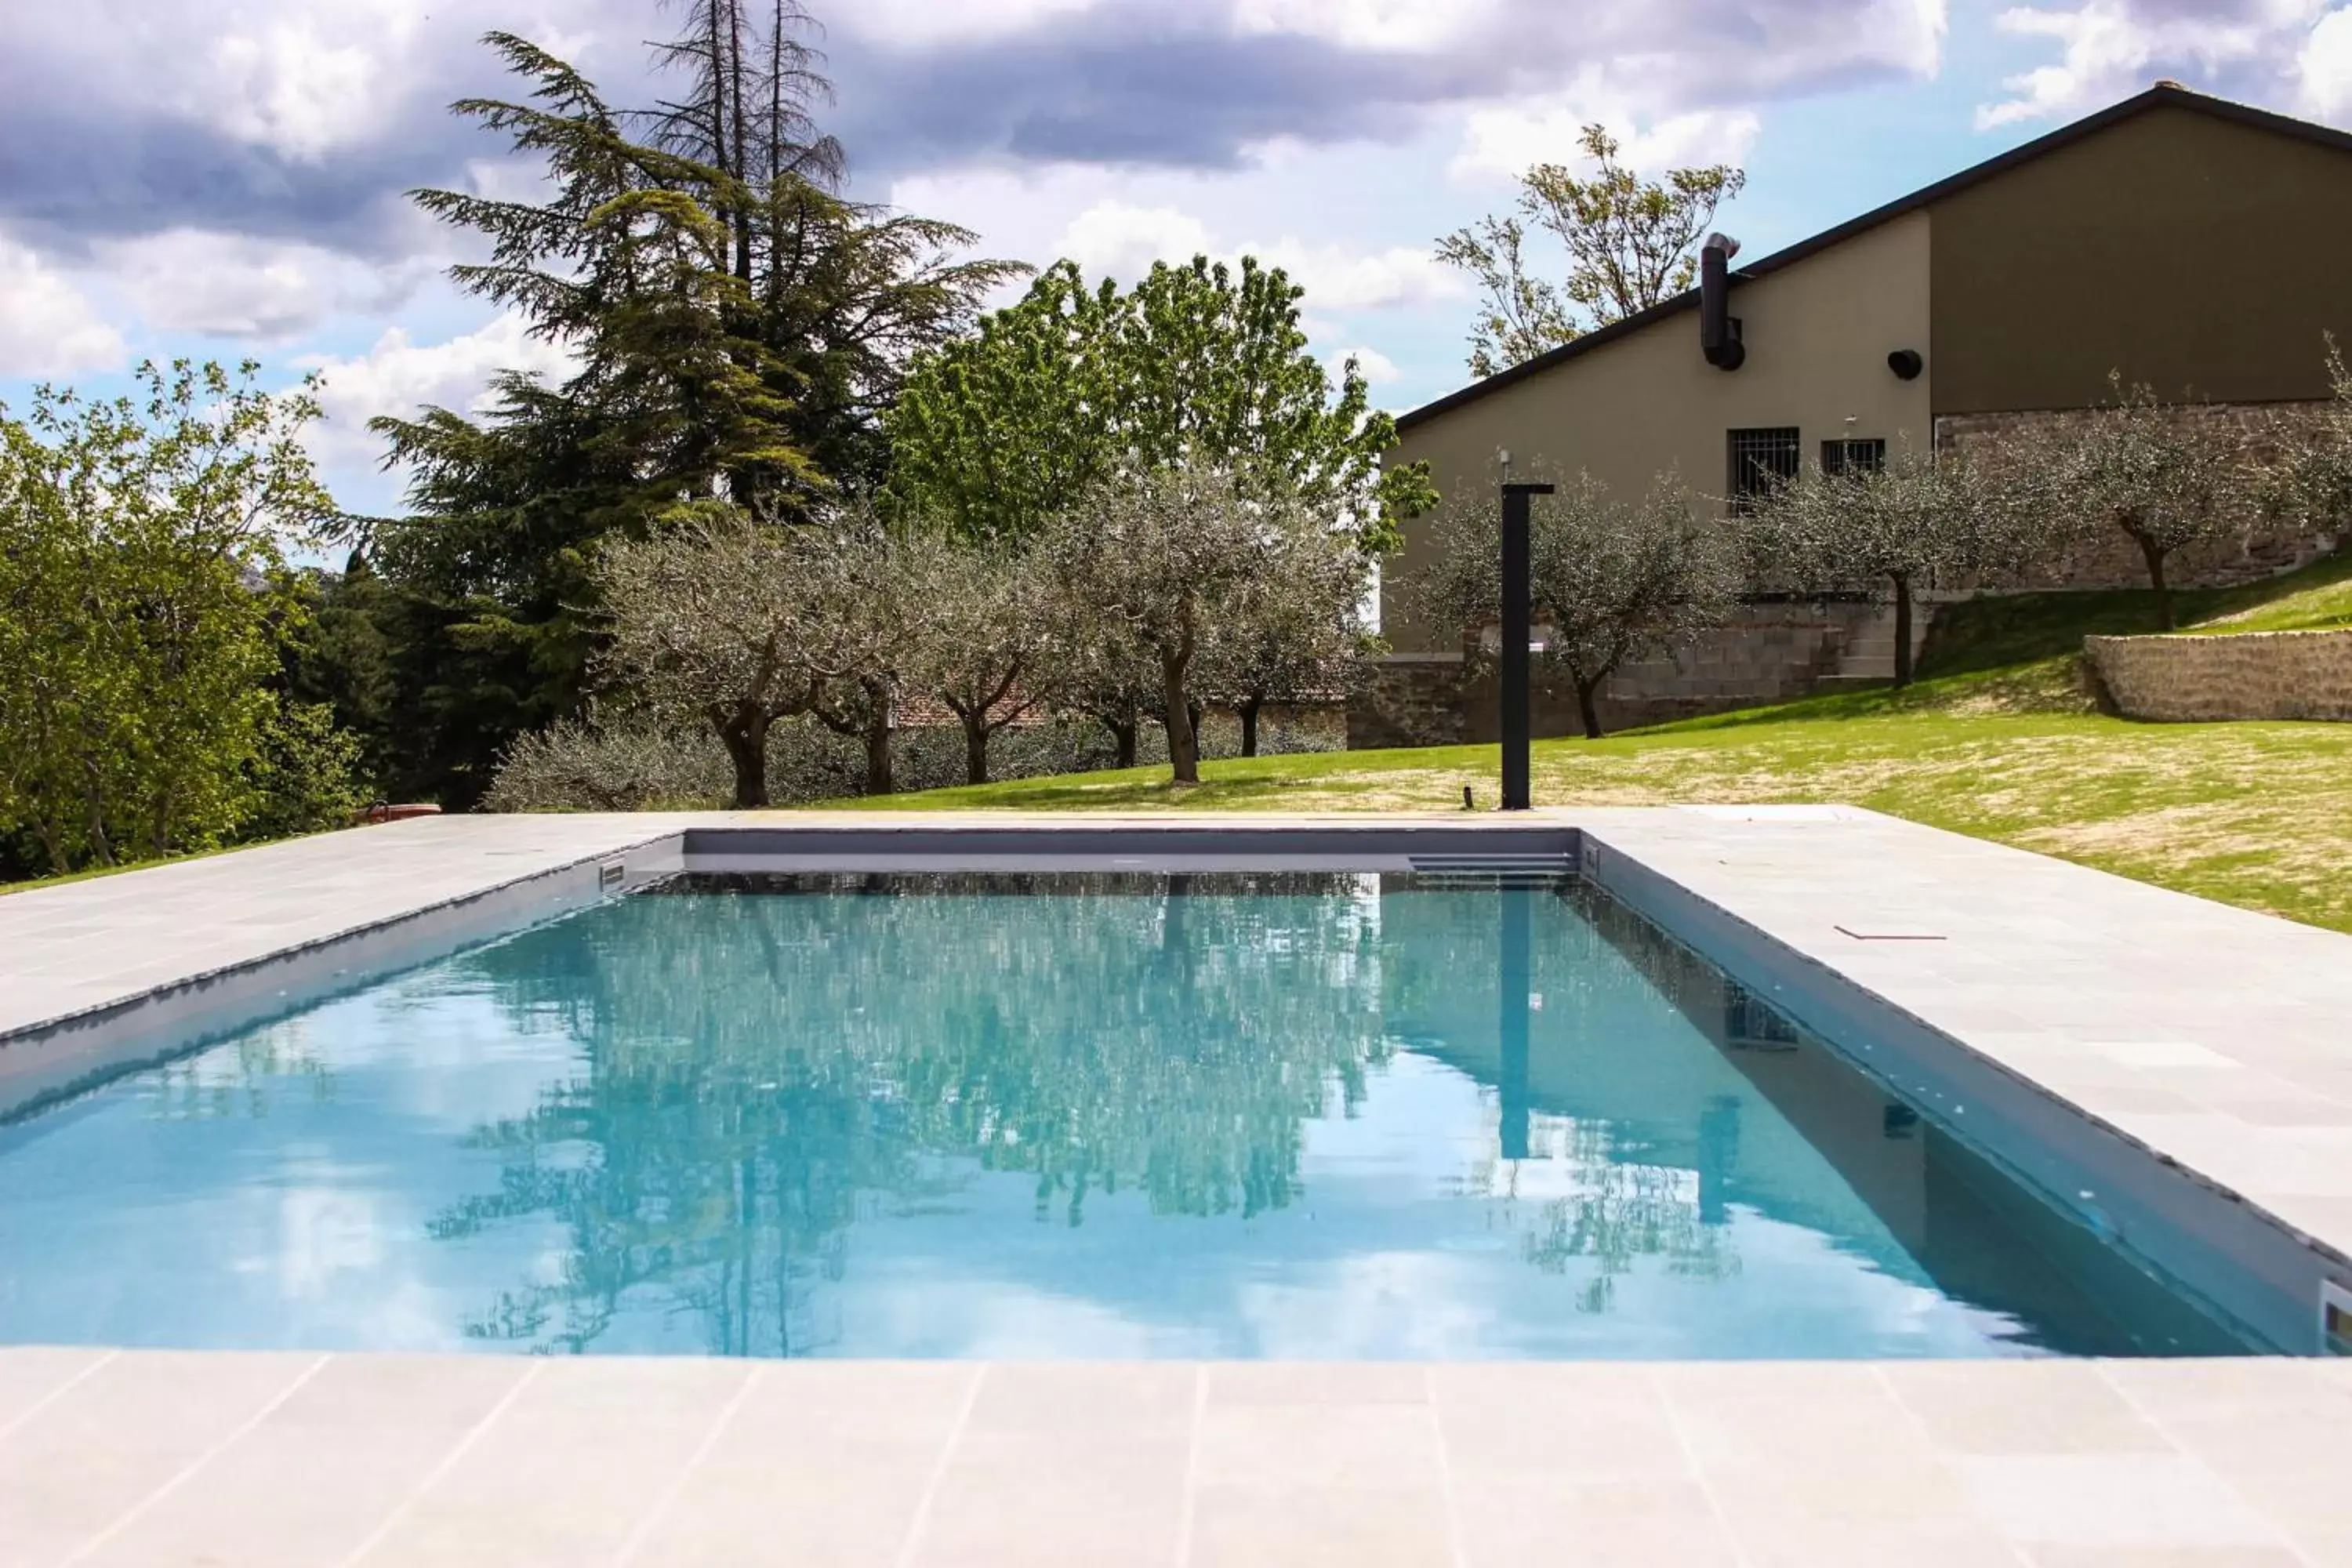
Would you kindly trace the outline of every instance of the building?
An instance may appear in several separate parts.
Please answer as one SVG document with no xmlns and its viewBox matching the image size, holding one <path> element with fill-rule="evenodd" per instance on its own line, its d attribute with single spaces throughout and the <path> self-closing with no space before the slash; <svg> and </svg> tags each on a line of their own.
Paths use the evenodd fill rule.
<svg viewBox="0 0 2352 1568">
<path fill-rule="evenodd" d="M 1716 512 L 1763 474 L 1963 439 L 2105 399 L 2111 370 L 2168 398 L 2273 406 L 2327 397 L 2326 335 L 2351 337 L 2352 136 L 2160 82 L 2147 91 L 1775 254 L 1730 265 L 1722 281 L 1731 346 L 1702 344 L 1703 286 L 1403 416 L 1397 461 L 1428 460 L 1442 495 L 1492 493 L 1502 450 L 1635 494 L 1672 469 Z M 1756 604 L 1730 629 L 1676 661 L 1622 671 L 1602 695 L 1612 722 L 1639 722 L 1790 696 L 1826 682 L 1885 675 L 1893 633 L 1875 606 Z M 1357 745 L 1414 744 L 1493 738 L 1492 701 L 1465 687 L 1459 629 L 1417 624 L 1404 584 L 1427 555 L 1428 530 L 1411 527 L 1383 590 L 1383 627 L 1395 651 L 1350 723 Z M 2322 542 L 2262 539 L 2191 563 L 2189 581 L 2242 580 L 2302 563 Z M 2133 584 L 2135 559 L 2122 554 L 2072 565 L 2066 585 Z M 1570 731 L 1565 706 L 1541 703 L 1538 732 Z"/>
</svg>

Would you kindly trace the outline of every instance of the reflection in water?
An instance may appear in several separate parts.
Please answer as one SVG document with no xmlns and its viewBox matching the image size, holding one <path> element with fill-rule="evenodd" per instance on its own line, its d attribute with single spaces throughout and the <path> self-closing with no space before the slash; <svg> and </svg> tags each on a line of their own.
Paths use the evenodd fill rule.
<svg viewBox="0 0 2352 1568">
<path fill-rule="evenodd" d="M 798 1313 L 800 1289 L 842 1276 L 844 1231 L 861 1217 L 956 1213 L 960 1191 L 982 1174 L 1017 1173 L 1033 1179 L 1034 1219 L 1078 1227 L 1090 1198 L 1138 1194 L 1156 1215 L 1255 1217 L 1296 1197 L 1303 1126 L 1337 1097 L 1343 1110 L 1361 1103 L 1367 1072 L 1382 1061 L 1371 908 L 1357 900 L 1200 895 L 1179 885 L 1151 896 L 1076 883 L 1059 896 L 645 896 L 612 908 L 587 931 L 555 926 L 481 952 L 470 963 L 518 1020 L 552 1015 L 587 1050 L 593 1070 L 552 1087 L 541 1106 L 475 1134 L 507 1162 L 499 1192 L 454 1205 L 433 1226 L 446 1240 L 531 1213 L 560 1218 L 573 1239 L 562 1279 L 505 1294 L 471 1333 L 585 1349 L 634 1288 L 656 1280 L 708 1323 L 713 1352 L 788 1356 L 823 1339 Z"/>
<path fill-rule="evenodd" d="M 535 929 L 240 1037 L 0 1133 L 0 1338 L 233 1345 L 477 1346 L 567 1352 L 699 1351 L 738 1355 L 1851 1356 L 2213 1352 L 2244 1348 L 1647 926 L 1578 890 L 1434 888 L 1400 877 L 744 878 L 678 883 Z"/>
</svg>

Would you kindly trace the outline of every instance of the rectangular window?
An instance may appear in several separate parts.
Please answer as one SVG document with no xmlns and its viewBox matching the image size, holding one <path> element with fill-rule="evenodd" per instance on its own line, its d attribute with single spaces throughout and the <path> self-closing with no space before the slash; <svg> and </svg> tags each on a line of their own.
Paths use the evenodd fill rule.
<svg viewBox="0 0 2352 1568">
<path fill-rule="evenodd" d="M 1732 429 L 1727 434 L 1730 495 L 1735 510 L 1747 511 L 1755 499 L 1780 482 L 1796 479 L 1801 464 L 1801 433 L 1797 427 Z"/>
<path fill-rule="evenodd" d="M 1821 460 L 1823 472 L 1830 475 L 1885 471 L 1885 442 L 1883 438 L 1838 438 L 1822 442 Z"/>
</svg>

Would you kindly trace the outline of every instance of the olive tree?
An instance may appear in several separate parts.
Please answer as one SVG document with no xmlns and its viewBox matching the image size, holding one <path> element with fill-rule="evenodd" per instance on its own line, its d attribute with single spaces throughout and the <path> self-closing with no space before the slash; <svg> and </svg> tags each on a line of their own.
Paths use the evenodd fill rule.
<svg viewBox="0 0 2352 1568">
<path fill-rule="evenodd" d="M 919 607 L 912 637 L 913 688 L 951 711 L 964 734 L 968 784 L 989 782 L 989 742 L 994 734 L 1036 710 L 1046 694 L 1045 673 L 1053 636 L 1043 572 L 1032 551 L 1005 542 L 922 533 L 903 542 L 905 574 Z"/>
<path fill-rule="evenodd" d="M 2263 507 L 2269 518 L 2311 531 L 2333 534 L 2341 542 L 2352 520 L 2352 373 L 2331 334 L 2326 342 L 2326 362 L 2332 394 L 2324 406 L 2304 416 L 2277 419 L 2263 433 L 2269 456 L 2263 467 L 2260 489 Z"/>
<path fill-rule="evenodd" d="M 680 509 L 646 539 L 610 538 L 600 550 L 594 573 L 611 638 L 597 668 L 601 685 L 647 708 L 658 721 L 707 723 L 732 763 L 736 809 L 767 806 L 767 747 L 770 730 L 784 717 L 814 711 L 826 684 L 863 668 L 874 653 L 875 629 L 845 610 L 861 597 L 855 556 L 835 531 L 817 525 L 785 526 L 766 521 L 730 503 L 709 500 Z"/>
<path fill-rule="evenodd" d="M 1075 646 L 1114 649 L 1112 686 L 1139 656 L 1158 677 L 1158 710 L 1168 734 L 1172 776 L 1180 785 L 1199 783 L 1199 748 L 1194 712 L 1223 648 L 1238 637 L 1284 626 L 1286 597 L 1361 561 L 1360 538 L 1339 521 L 1227 468 L 1186 463 L 1106 479 L 1047 526 L 1040 542 Z"/>
<path fill-rule="evenodd" d="M 1895 611 L 1895 685 L 1905 688 L 1913 680 L 1915 594 L 1939 576 L 1979 576 L 2012 569 L 2056 531 L 2044 493 L 1958 451 L 1925 456 L 1906 449 L 1875 468 L 1857 466 L 1832 474 L 1815 466 L 1755 500 L 1748 521 L 1748 540 L 1762 574 L 1779 582 L 1809 587 L 1884 587 Z"/>
<path fill-rule="evenodd" d="M 1335 542 L 1328 547 L 1290 552 L 1272 591 L 1250 601 L 1215 628 L 1203 665 L 1202 687 L 1214 701 L 1232 710 L 1239 721 L 1243 757 L 1258 755 L 1260 718 L 1268 705 L 1328 700 L 1352 683 L 1375 642 L 1364 626 L 1363 612 L 1370 576 L 1370 560 L 1360 552 Z"/>
<path fill-rule="evenodd" d="M 1534 658 L 1571 683 L 1587 737 L 1603 734 L 1595 698 L 1606 679 L 1629 661 L 1671 652 L 1727 618 L 1741 586 L 1741 557 L 1736 538 L 1722 522 L 1696 518 L 1688 493 L 1673 475 L 1661 476 L 1644 494 L 1629 501 L 1612 496 L 1602 483 L 1580 474 L 1550 496 L 1533 497 L 1530 514 L 1530 598 L 1541 645 Z M 1440 515 L 1434 564 L 1407 588 L 1434 619 L 1468 630 L 1496 624 L 1502 611 L 1500 513 L 1491 501 L 1454 505 Z"/>
<path fill-rule="evenodd" d="M 2110 403 L 2054 421 L 2028 444 L 2042 460 L 2056 521 L 2084 537 L 2117 528 L 2137 546 L 2145 562 L 2161 626 L 2170 632 L 2179 624 L 2167 564 L 2184 547 L 2245 534 L 2259 521 L 2263 498 L 2256 470 L 2258 441 L 2234 415 L 2209 405 L 2168 405 L 2145 384 L 2126 386 L 2115 375 Z"/>
<path fill-rule="evenodd" d="M 865 751 L 865 795 L 890 795 L 896 790 L 893 746 L 902 703 L 923 665 L 921 633 L 929 608 L 914 538 L 882 524 L 870 510 L 857 507 L 814 531 L 811 546 L 818 565 L 810 584 L 820 590 L 810 621 L 831 657 L 816 675 L 810 713 L 834 733 L 857 741 Z"/>
</svg>

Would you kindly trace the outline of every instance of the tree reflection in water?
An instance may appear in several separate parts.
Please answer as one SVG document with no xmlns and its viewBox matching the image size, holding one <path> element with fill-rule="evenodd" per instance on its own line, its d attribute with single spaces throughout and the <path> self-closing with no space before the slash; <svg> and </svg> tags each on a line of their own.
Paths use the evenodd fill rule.
<svg viewBox="0 0 2352 1568">
<path fill-rule="evenodd" d="M 1252 886 L 1317 897 L 1265 899 L 1224 879 L 1055 879 L 1024 897 L 987 878 L 924 879 L 914 897 L 890 878 L 862 880 L 866 896 L 635 896 L 599 911 L 590 927 L 549 926 L 467 959 L 519 1028 L 563 1030 L 583 1046 L 584 1072 L 551 1091 L 530 1115 L 479 1128 L 474 1139 L 506 1160 L 500 1187 L 437 1215 L 432 1233 L 453 1241 L 525 1216 L 552 1217 L 571 1235 L 560 1278 L 506 1292 L 469 1333 L 578 1352 L 605 1331 L 628 1294 L 654 1289 L 702 1324 L 711 1352 L 778 1356 L 810 1353 L 831 1335 L 806 1310 L 807 1285 L 843 1277 L 846 1227 L 873 1212 L 899 1215 L 949 1203 L 976 1172 L 1022 1172 L 1035 1177 L 1037 1217 L 1079 1226 L 1089 1194 L 1142 1193 L 1156 1215 L 1253 1216 L 1297 1195 L 1303 1122 L 1362 1099 L 1367 1070 L 1384 1059 L 1375 911 L 1352 878 L 1249 878 Z"/>
</svg>

